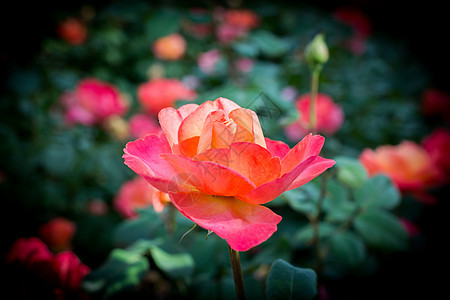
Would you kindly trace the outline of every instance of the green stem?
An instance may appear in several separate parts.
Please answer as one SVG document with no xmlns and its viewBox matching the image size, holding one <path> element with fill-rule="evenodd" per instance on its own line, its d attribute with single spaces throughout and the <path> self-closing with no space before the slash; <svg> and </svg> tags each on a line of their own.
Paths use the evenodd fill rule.
<svg viewBox="0 0 450 300">
<path fill-rule="evenodd" d="M 319 198 L 317 204 L 317 212 L 315 216 L 312 221 L 314 239 L 313 237 L 313 243 L 315 247 L 316 257 L 317 260 L 315 269 L 317 273 L 320 273 L 322 269 L 325 257 L 322 248 L 320 236 L 319 228 L 322 212 L 324 199 L 326 195 L 326 190 L 328 177 L 328 173 L 324 172 L 321 177 L 321 188 Z"/>
<path fill-rule="evenodd" d="M 234 250 L 228 245 L 230 259 L 232 270 L 235 287 L 236 294 L 238 300 L 244 300 L 246 299 L 245 292 L 244 283 L 239 254 L 239 252 Z"/>
<path fill-rule="evenodd" d="M 317 118 L 317 100 L 318 90 L 319 80 L 320 70 L 316 69 L 312 71 L 311 85 L 311 89 L 310 110 L 310 131 L 314 133 L 316 132 Z"/>
</svg>

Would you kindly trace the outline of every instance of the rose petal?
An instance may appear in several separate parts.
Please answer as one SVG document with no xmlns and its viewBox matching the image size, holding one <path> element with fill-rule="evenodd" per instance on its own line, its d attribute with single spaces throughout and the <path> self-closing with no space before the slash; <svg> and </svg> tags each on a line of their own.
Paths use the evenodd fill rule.
<svg viewBox="0 0 450 300">
<path fill-rule="evenodd" d="M 161 157 L 167 160 L 173 167 L 177 169 L 178 173 L 185 181 L 187 183 L 207 194 L 216 195 L 229 196 L 244 195 L 256 187 L 251 181 L 235 171 L 222 165 L 213 162 L 203 161 L 194 161 L 189 158 L 183 156 L 170 154 L 162 154 Z"/>
<path fill-rule="evenodd" d="M 296 166 L 290 171 L 284 174 L 280 177 L 272 181 L 263 184 L 259 186 L 250 192 L 240 199 L 249 203 L 256 204 L 263 204 L 273 200 L 284 192 L 288 190 L 291 185 L 312 163 L 316 158 L 316 156 L 312 156 L 307 159 Z"/>
<path fill-rule="evenodd" d="M 239 108 L 230 112 L 229 117 L 236 123 L 237 127 L 234 142 L 251 142 L 260 145 L 265 148 L 266 146 L 262 129 L 257 116 L 256 113 L 248 109 L 243 108 Z"/>
<path fill-rule="evenodd" d="M 335 164 L 335 161 L 330 159 L 326 159 L 322 157 L 318 156 L 314 159 L 314 160 L 300 175 L 300 176 L 295 179 L 291 184 L 287 190 L 289 190 L 294 189 L 303 185 L 310 181 L 321 174 L 327 169 L 331 167 Z"/>
<path fill-rule="evenodd" d="M 268 239 L 277 229 L 277 224 L 281 221 L 281 217 L 264 206 L 248 204 L 233 197 L 212 196 L 198 192 L 193 192 L 189 193 L 169 193 L 172 202 L 185 216 L 203 228 L 213 231 L 220 237 L 226 240 L 230 247 L 237 251 L 246 251 L 260 244 Z"/>
<path fill-rule="evenodd" d="M 265 141 L 267 150 L 271 152 L 272 156 L 277 156 L 281 159 L 283 159 L 290 149 L 288 145 L 281 141 L 272 140 L 268 138 L 265 138 Z"/>
<path fill-rule="evenodd" d="M 158 119 L 161 127 L 166 136 L 170 146 L 173 150 L 173 144 L 178 144 L 178 131 L 181 124 L 183 120 L 199 106 L 199 105 L 191 103 L 192 104 L 188 104 L 181 106 L 178 110 L 172 107 L 168 107 L 161 110 L 158 115 Z"/>
<path fill-rule="evenodd" d="M 197 149 L 197 153 L 201 153 L 209 149 L 220 148 L 228 148 L 233 141 L 234 135 L 231 129 L 225 124 L 227 120 L 225 114 L 223 110 L 217 110 L 210 113 L 205 120 L 201 135 L 199 140 Z"/>
<path fill-rule="evenodd" d="M 214 101 L 207 101 L 203 103 L 196 109 L 187 116 L 182 122 L 179 128 L 178 135 L 178 140 L 180 144 L 180 149 L 183 154 L 189 157 L 192 157 L 197 154 L 196 149 L 197 151 L 198 142 L 200 135 L 201 135 L 204 123 L 208 115 L 213 111 L 220 109 L 224 111 L 226 115 L 233 109 L 239 108 L 239 106 L 233 102 L 227 99 L 223 98 L 219 98 Z M 193 139 L 193 138 L 197 137 L 197 140 Z"/>
<path fill-rule="evenodd" d="M 285 155 L 281 162 L 282 166 L 281 174 L 284 174 L 290 171 L 296 166 L 304 160 L 311 156 L 315 156 L 319 154 L 323 146 L 325 140 L 323 136 L 317 135 L 312 135 L 311 133 L 305 137 Z"/>
<path fill-rule="evenodd" d="M 132 142 L 128 142 L 124 150 L 125 154 L 122 156 L 125 161 L 124 163 L 139 175 L 145 179 L 156 188 L 164 192 L 171 190 L 176 187 L 177 171 L 172 167 L 170 163 L 160 158 L 160 154 L 165 153 L 171 153 L 170 147 L 164 135 L 159 136 L 152 134 Z"/>
<path fill-rule="evenodd" d="M 280 159 L 277 157 L 272 157 L 272 154 L 266 149 L 254 143 L 239 142 L 231 144 L 229 149 L 217 148 L 219 149 L 212 149 L 199 154 L 192 159 L 194 160 L 214 162 L 223 165 L 236 171 L 250 180 L 257 186 L 275 179 L 280 175 L 281 167 Z"/>
</svg>

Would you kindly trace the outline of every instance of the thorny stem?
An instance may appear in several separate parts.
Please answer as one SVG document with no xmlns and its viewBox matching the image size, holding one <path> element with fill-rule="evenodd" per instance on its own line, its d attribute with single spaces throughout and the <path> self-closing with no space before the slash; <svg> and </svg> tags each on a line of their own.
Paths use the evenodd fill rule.
<svg viewBox="0 0 450 300">
<path fill-rule="evenodd" d="M 234 250 L 228 245 L 230 259 L 232 270 L 235 287 L 236 295 L 238 300 L 244 300 L 246 299 L 245 292 L 243 276 L 241 266 L 239 254 L 239 252 Z"/>
<path fill-rule="evenodd" d="M 309 110 L 310 116 L 310 131 L 314 133 L 316 132 L 317 120 L 317 100 L 318 90 L 319 80 L 320 70 L 316 69 L 312 71 L 311 85 L 310 112 Z"/>
</svg>

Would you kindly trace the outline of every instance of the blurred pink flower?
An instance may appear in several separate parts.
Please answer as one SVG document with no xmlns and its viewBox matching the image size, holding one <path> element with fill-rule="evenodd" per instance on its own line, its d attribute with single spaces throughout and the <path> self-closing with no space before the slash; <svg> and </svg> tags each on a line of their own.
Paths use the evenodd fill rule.
<svg viewBox="0 0 450 300">
<path fill-rule="evenodd" d="M 369 175 L 383 174 L 390 178 L 402 193 L 410 193 L 417 196 L 418 200 L 429 203 L 434 202 L 433 198 L 426 193 L 429 189 L 438 185 L 442 182 L 441 174 L 432 161 L 430 154 L 420 145 L 411 141 L 405 141 L 396 146 L 386 145 L 377 147 L 375 151 L 367 148 L 360 155 L 359 160 L 366 169 Z"/>
<path fill-rule="evenodd" d="M 236 69 L 241 72 L 244 73 L 250 72 L 252 70 L 253 66 L 253 60 L 249 58 L 239 58 L 236 62 Z"/>
<path fill-rule="evenodd" d="M 421 229 L 416 224 L 409 220 L 405 218 L 400 218 L 400 221 L 403 226 L 408 234 L 412 237 L 419 235 L 421 233 Z"/>
<path fill-rule="evenodd" d="M 91 199 L 87 204 L 87 210 L 91 215 L 102 216 L 100 215 L 105 215 L 108 211 L 109 210 L 108 206 L 103 200 L 99 199 Z"/>
<path fill-rule="evenodd" d="M 161 130 L 160 126 L 154 118 L 146 114 L 142 113 L 138 113 L 130 117 L 129 122 L 129 129 L 130 137 L 134 139 L 143 137 L 149 133 L 160 134 Z"/>
<path fill-rule="evenodd" d="M 197 62 L 200 69 L 200 70 L 206 74 L 210 74 L 214 73 L 217 64 L 222 57 L 222 55 L 218 49 L 213 49 L 206 52 L 200 53 L 198 56 Z"/>
<path fill-rule="evenodd" d="M 254 12 L 248 9 L 224 9 L 219 7 L 214 10 L 215 17 L 218 21 L 218 24 L 216 33 L 219 41 L 225 44 L 229 43 L 234 40 L 240 37 L 245 35 L 253 29 L 258 27 L 260 23 L 260 17 Z"/>
<path fill-rule="evenodd" d="M 135 177 L 134 179 L 124 182 L 114 200 L 114 207 L 124 218 L 131 218 L 137 216 L 136 209 L 146 208 L 147 207 L 152 206 L 156 212 L 161 212 L 166 204 L 170 202 L 168 195 L 156 189 L 152 186 L 144 179 L 141 177 Z"/>
<path fill-rule="evenodd" d="M 95 78 L 87 78 L 78 82 L 78 83 L 74 91 L 66 92 L 60 99 L 63 106 L 66 109 L 65 116 L 66 123 L 70 125 L 77 123 L 90 126 L 100 123 L 113 116 L 120 116 L 126 113 L 128 106 L 127 102 L 120 92 L 115 86 Z"/>
<path fill-rule="evenodd" d="M 362 11 L 358 9 L 350 7 L 342 7 L 334 10 L 334 17 L 339 21 L 351 27 L 353 33 L 351 37 L 347 42 L 347 47 L 355 54 L 359 55 L 364 53 L 366 49 L 366 41 L 370 36 L 372 32 L 372 26 L 371 22 L 366 14 Z"/>
<path fill-rule="evenodd" d="M 154 115 L 158 114 L 161 109 L 167 107 L 173 107 L 176 101 L 185 100 L 192 100 L 197 96 L 196 92 L 188 88 L 178 79 L 162 78 L 155 78 L 138 86 L 137 95 L 139 101 L 147 112 Z"/>
<path fill-rule="evenodd" d="M 428 152 L 431 157 L 431 161 L 432 161 L 438 170 L 439 169 L 442 174 L 443 178 L 446 184 L 450 183 L 450 130 L 445 128 L 436 128 L 431 134 L 427 136 L 423 139 L 422 143 L 424 147 Z"/>
<path fill-rule="evenodd" d="M 65 299 L 69 295 L 74 296 L 76 294 L 78 299 L 84 298 L 85 295 L 81 288 L 82 281 L 85 276 L 91 272 L 90 268 L 81 262 L 77 255 L 70 251 L 65 251 L 53 256 L 53 258 L 49 261 L 49 265 L 51 273 L 48 279 L 50 280 L 54 287 L 54 292 L 57 299 Z"/>
<path fill-rule="evenodd" d="M 344 120 L 344 114 L 341 106 L 333 102 L 332 98 L 325 94 L 319 93 L 317 97 L 317 121 L 315 131 L 326 135 L 333 135 L 340 129 Z M 303 95 L 296 99 L 296 107 L 299 114 L 299 119 L 295 122 L 285 127 L 285 135 L 292 141 L 298 141 L 311 131 L 309 123 L 310 113 L 309 114 L 310 104 L 310 93 Z"/>
<path fill-rule="evenodd" d="M 79 45 L 83 43 L 86 39 L 87 33 L 87 29 L 85 24 L 78 19 L 73 17 L 69 17 L 59 23 L 56 30 L 60 37 L 69 43 L 73 45 Z"/>
<path fill-rule="evenodd" d="M 422 110 L 424 115 L 429 116 L 439 116 L 446 122 L 450 123 L 450 95 L 443 91 L 434 88 L 430 88 L 425 90 L 422 96 Z"/>
<path fill-rule="evenodd" d="M 36 264 L 47 261 L 52 257 L 52 253 L 47 246 L 43 241 L 36 237 L 31 237 L 27 238 L 20 238 L 14 241 L 9 250 L 6 257 L 6 263 L 14 263 L 24 267 L 30 270 L 33 269 Z"/>
<path fill-rule="evenodd" d="M 156 57 L 161 60 L 168 60 L 173 61 L 178 60 L 183 57 L 186 51 L 187 46 L 186 41 L 182 35 L 178 33 L 174 33 L 160 38 L 155 41 L 152 46 L 153 52 Z"/>
<path fill-rule="evenodd" d="M 61 217 L 55 217 L 46 223 L 40 226 L 39 231 L 39 235 L 42 240 L 55 252 L 59 252 L 71 249 L 72 240 L 76 231 L 76 224 L 68 219 Z"/>
</svg>

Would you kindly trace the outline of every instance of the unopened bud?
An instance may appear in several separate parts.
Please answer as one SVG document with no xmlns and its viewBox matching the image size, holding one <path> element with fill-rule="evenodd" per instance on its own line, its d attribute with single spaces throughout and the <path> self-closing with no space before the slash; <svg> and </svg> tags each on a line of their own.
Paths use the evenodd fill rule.
<svg viewBox="0 0 450 300">
<path fill-rule="evenodd" d="M 329 57 L 329 53 L 328 48 L 325 41 L 325 37 L 323 33 L 321 33 L 316 35 L 310 43 L 306 46 L 305 51 L 305 57 L 312 70 L 320 70 L 323 65 L 328 61 Z"/>
</svg>

